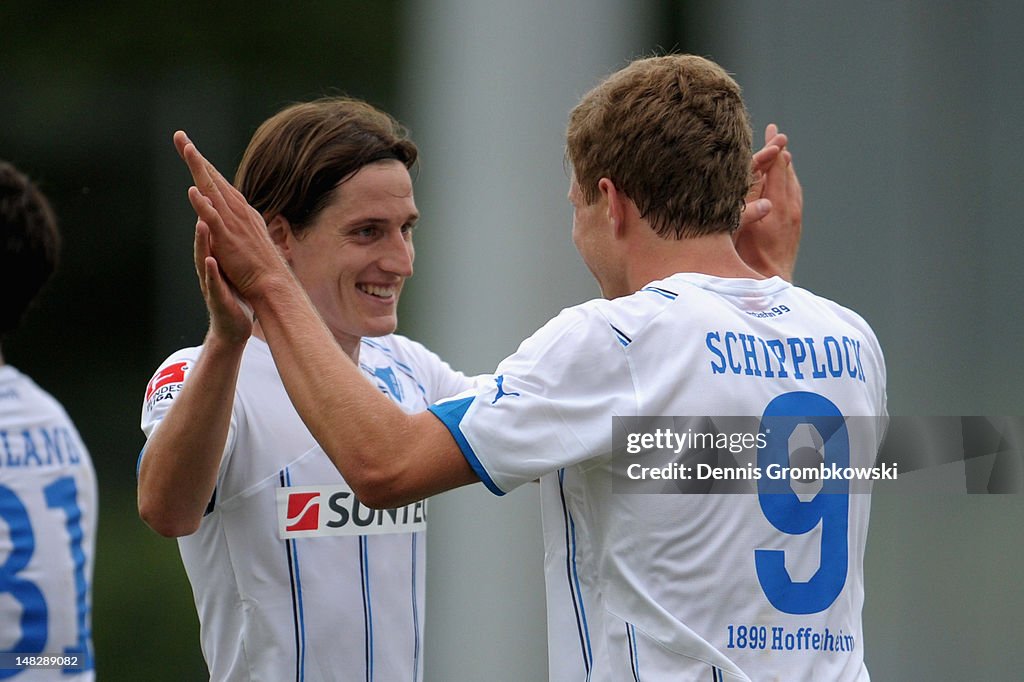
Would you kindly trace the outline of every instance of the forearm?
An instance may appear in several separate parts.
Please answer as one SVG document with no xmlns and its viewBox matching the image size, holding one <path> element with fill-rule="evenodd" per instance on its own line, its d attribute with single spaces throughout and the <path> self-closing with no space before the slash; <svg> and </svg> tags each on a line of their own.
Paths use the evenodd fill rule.
<svg viewBox="0 0 1024 682">
<path fill-rule="evenodd" d="M 180 131 L 174 135 L 178 151 L 188 165 L 196 185 L 189 189 L 189 199 L 198 216 L 196 241 L 200 248 L 215 243 L 213 257 L 203 257 L 209 275 L 222 268 L 239 294 L 252 306 L 292 403 L 315 439 L 363 503 L 372 507 L 395 507 L 478 479 L 445 426 L 428 412 L 409 416 L 371 385 L 339 346 L 318 315 L 269 236 L 263 219 Z M 208 228 L 212 240 L 202 238 Z"/>
<path fill-rule="evenodd" d="M 309 430 L 336 467 L 362 500 L 367 488 L 374 488 L 395 475 L 409 441 L 403 436 L 409 429 L 409 416 L 367 381 L 352 360 L 340 347 L 313 307 L 305 293 L 291 274 L 281 270 L 264 289 L 265 293 L 250 299 L 290 399 Z"/>
<path fill-rule="evenodd" d="M 207 338 L 200 356 L 168 413 L 146 444 L 140 467 L 138 487 L 138 505 L 140 517 L 158 533 L 174 537 L 191 534 L 197 529 L 215 488 L 221 459 L 229 430 L 237 380 L 244 344 L 222 341 L 211 334 Z"/>
<path fill-rule="evenodd" d="M 262 287 L 249 298 L 291 401 L 315 439 L 363 504 L 372 508 L 391 508 L 417 501 L 446 490 L 480 480 L 444 425 L 428 411 L 409 415 L 367 381 L 350 357 L 341 349 L 290 272 L 281 268 L 265 279 Z"/>
</svg>

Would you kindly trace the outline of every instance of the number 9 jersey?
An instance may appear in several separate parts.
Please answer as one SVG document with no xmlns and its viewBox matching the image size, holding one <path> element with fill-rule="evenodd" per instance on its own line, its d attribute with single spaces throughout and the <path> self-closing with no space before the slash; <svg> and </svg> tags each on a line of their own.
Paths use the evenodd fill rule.
<svg viewBox="0 0 1024 682">
<path fill-rule="evenodd" d="M 750 472 L 783 467 L 818 434 L 816 449 L 824 468 L 873 467 L 886 422 L 885 365 L 874 333 L 856 313 L 780 280 L 728 279 L 685 273 L 654 282 L 632 295 L 612 300 L 596 300 L 563 311 L 498 366 L 492 386 L 432 406 L 482 481 L 497 495 L 540 477 L 544 526 L 550 669 L 552 682 L 641 680 L 868 681 L 862 640 L 863 560 L 871 496 L 851 492 L 848 480 L 828 481 L 811 491 L 754 479 L 736 494 L 681 492 L 665 480 L 631 481 L 621 453 L 613 454 L 613 422 L 642 417 L 745 417 L 754 423 L 755 443 L 745 449 Z"/>
<path fill-rule="evenodd" d="M 33 682 L 55 680 L 91 682 L 94 678 L 90 620 L 91 590 L 98 509 L 96 476 L 88 453 L 70 419 L 58 402 L 13 366 L 0 366 L 0 653 L 55 656 L 73 664 L 66 668 L 0 668 L 0 679 Z"/>
</svg>

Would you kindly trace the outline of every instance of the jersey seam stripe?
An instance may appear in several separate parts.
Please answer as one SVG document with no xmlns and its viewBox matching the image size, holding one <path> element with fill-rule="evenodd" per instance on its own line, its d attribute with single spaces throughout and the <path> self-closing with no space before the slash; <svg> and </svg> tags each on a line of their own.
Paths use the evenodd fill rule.
<svg viewBox="0 0 1024 682">
<path fill-rule="evenodd" d="M 290 589 L 292 600 L 293 622 L 293 628 L 295 636 L 296 656 L 296 678 L 297 682 L 302 682 L 302 642 L 298 599 L 299 599 L 296 587 L 296 578 L 292 547 L 294 543 L 294 539 L 286 539 L 285 546 L 289 573 Z M 280 487 L 290 487 L 290 481 L 286 481 L 285 470 L 280 470 L 279 475 Z"/>
<path fill-rule="evenodd" d="M 618 337 L 619 342 L 625 347 L 632 342 L 631 338 L 615 326 L 609 323 L 609 326 L 614 330 Z"/>
<path fill-rule="evenodd" d="M 299 623 L 301 635 L 301 653 L 299 661 L 300 669 L 300 680 L 305 680 L 305 665 L 306 639 L 304 613 L 304 603 L 301 584 L 301 574 L 296 539 L 292 539 L 291 543 L 292 551 L 294 557 L 295 575 L 298 599 L 299 613 Z M 290 467 L 285 468 L 287 484 L 291 487 Z"/>
<path fill-rule="evenodd" d="M 646 291 L 658 294 L 670 300 L 675 300 L 678 296 L 678 294 L 669 290 L 651 286 L 642 289 L 642 291 Z"/>
<path fill-rule="evenodd" d="M 634 682 L 640 682 L 637 644 L 635 630 L 635 626 L 627 622 L 626 624 L 627 637 L 630 653 L 630 661 Z"/>
<path fill-rule="evenodd" d="M 364 634 L 366 666 L 366 682 L 373 682 L 373 642 L 372 611 L 369 582 L 369 576 L 367 536 L 359 536 L 360 558 L 360 574 L 364 611 Z"/>
<path fill-rule="evenodd" d="M 417 591 L 417 569 L 418 565 L 417 558 L 417 534 L 412 532 L 411 537 L 412 569 L 411 573 L 412 591 L 412 602 L 413 624 L 414 643 L 413 670 L 413 682 L 418 682 L 418 673 L 420 654 L 420 638 L 421 634 L 419 629 Z"/>
<path fill-rule="evenodd" d="M 559 490 L 565 526 L 566 558 L 566 577 L 572 599 L 583 661 L 589 682 L 591 676 L 592 658 L 589 641 L 589 632 L 587 626 L 585 612 L 582 602 L 582 593 L 577 594 L 578 586 L 578 578 L 574 584 L 575 566 L 575 540 L 574 525 L 566 503 L 564 492 L 564 478 L 565 468 L 558 471 Z M 570 536 L 570 527 L 573 531 Z"/>
</svg>

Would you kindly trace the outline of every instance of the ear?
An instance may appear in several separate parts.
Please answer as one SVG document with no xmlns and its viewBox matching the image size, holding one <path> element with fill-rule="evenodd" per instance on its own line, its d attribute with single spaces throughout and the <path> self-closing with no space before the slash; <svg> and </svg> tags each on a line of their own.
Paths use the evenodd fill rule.
<svg viewBox="0 0 1024 682">
<path fill-rule="evenodd" d="M 606 216 L 613 230 L 613 236 L 620 237 L 624 234 L 627 214 L 627 204 L 630 200 L 616 187 L 611 179 L 604 177 L 598 181 L 598 188 L 603 200 Z"/>
<path fill-rule="evenodd" d="M 267 229 L 271 239 L 288 263 L 291 264 L 291 247 L 294 240 L 294 235 L 289 221 L 283 215 L 279 214 L 271 219 L 267 224 Z"/>
</svg>

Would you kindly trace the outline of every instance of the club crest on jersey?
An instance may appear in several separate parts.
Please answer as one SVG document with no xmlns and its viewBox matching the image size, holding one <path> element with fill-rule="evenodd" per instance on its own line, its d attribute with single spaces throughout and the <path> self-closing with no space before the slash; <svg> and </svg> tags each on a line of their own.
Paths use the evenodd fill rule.
<svg viewBox="0 0 1024 682">
<path fill-rule="evenodd" d="M 386 392 L 390 393 L 397 402 L 402 402 L 403 398 L 403 394 L 402 387 L 392 368 L 390 367 L 376 367 L 373 371 L 374 376 L 382 382 L 386 388 Z"/>
<path fill-rule="evenodd" d="M 186 373 L 192 368 L 188 361 L 179 361 L 160 368 L 151 379 L 146 388 L 145 401 L 145 409 L 150 410 L 162 400 L 173 399 L 180 390 L 184 382 Z"/>
<path fill-rule="evenodd" d="M 276 492 L 279 537 L 283 539 L 343 535 L 363 535 L 418 532 L 426 529 L 426 501 L 419 501 L 399 508 L 379 510 L 363 506 L 351 489 L 344 485 L 328 486 L 302 486 L 278 488 Z"/>
</svg>

